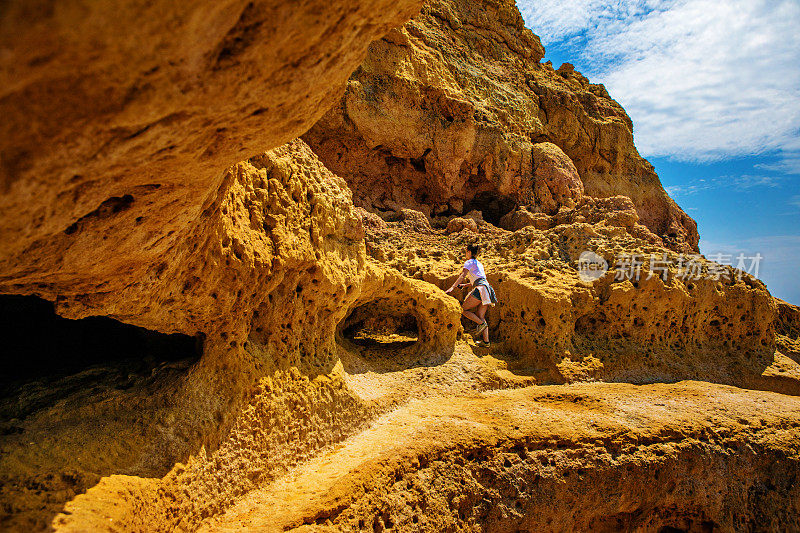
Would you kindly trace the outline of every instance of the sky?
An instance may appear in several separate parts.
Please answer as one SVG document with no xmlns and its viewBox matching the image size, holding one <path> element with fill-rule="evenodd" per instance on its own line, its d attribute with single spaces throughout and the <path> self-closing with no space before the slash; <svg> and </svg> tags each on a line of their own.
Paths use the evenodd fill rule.
<svg viewBox="0 0 800 533">
<path fill-rule="evenodd" d="M 752 257 L 760 254 L 757 274 L 773 295 L 795 304 L 800 304 L 800 78 L 800 0 L 516 0 L 527 25 L 541 38 L 547 52 L 543 61 L 551 60 L 555 68 L 568 61 L 595 83 L 602 83 L 633 119 L 635 143 L 640 153 L 653 164 L 666 190 L 698 224 L 701 254 L 737 265 L 737 256 L 744 253 L 748 267 L 754 268 Z"/>
</svg>

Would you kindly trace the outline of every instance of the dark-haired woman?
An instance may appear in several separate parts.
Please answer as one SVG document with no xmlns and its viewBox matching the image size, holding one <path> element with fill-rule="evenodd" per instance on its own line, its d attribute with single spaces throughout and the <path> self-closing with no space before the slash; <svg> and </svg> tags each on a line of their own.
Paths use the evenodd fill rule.
<svg viewBox="0 0 800 533">
<path fill-rule="evenodd" d="M 494 306 L 497 302 L 494 291 L 487 281 L 483 265 L 477 258 L 479 247 L 476 243 L 465 247 L 465 262 L 459 276 L 450 288 L 444 292 L 451 293 L 455 287 L 471 286 L 475 288 L 467 296 L 462 306 L 462 315 L 479 325 L 474 331 L 476 335 L 481 334 L 483 338 L 476 343 L 484 347 L 490 347 L 488 325 L 485 319 L 485 314 L 489 306 Z M 462 283 L 465 277 L 469 279 L 470 283 Z"/>
</svg>

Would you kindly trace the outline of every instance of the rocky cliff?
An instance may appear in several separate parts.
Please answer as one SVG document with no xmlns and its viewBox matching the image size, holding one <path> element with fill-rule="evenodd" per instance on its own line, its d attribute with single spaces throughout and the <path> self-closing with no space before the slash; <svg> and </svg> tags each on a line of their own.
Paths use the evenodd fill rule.
<svg viewBox="0 0 800 533">
<path fill-rule="evenodd" d="M 633 124 L 621 106 L 610 97 L 602 85 L 593 84 L 567 64 L 555 71 L 549 63 L 539 63 L 545 53 L 538 38 L 526 28 L 514 3 L 501 1 L 475 2 L 443 0 L 427 2 L 419 16 L 371 45 L 366 59 L 349 79 L 345 96 L 304 137 L 326 165 L 349 182 L 357 204 L 380 213 L 410 206 L 431 216 L 463 214 L 473 209 L 481 210 L 486 219 L 498 226 L 501 217 L 521 206 L 548 215 L 574 208 L 584 194 L 594 197 L 629 196 L 643 225 L 672 249 L 685 252 L 697 250 L 698 236 L 695 224 L 664 191 L 652 166 L 638 154 L 633 142 Z"/>
<path fill-rule="evenodd" d="M 1 357 L 8 372 L 0 384 L 0 526 L 12 530 L 422 530 L 797 530 L 800 464 L 800 310 L 772 298 L 761 281 L 695 255 L 698 239 L 694 222 L 666 195 L 650 165 L 635 152 L 631 120 L 607 92 L 567 66 L 540 64 L 544 51 L 511 1 L 395 2 L 317 3 L 264 2 L 175 6 L 157 3 L 8 5 L 0 22 L 4 79 L 0 235 L 0 304 L 13 350 Z M 443 292 L 459 271 L 465 244 L 477 241 L 499 303 L 487 313 L 493 346 L 477 347 L 456 299 Z M 52 334 L 54 325 L 75 332 L 75 351 L 36 340 Z M 118 323 L 62 320 L 22 295 L 44 297 L 63 317 L 107 316 Z M 617 260 L 623 255 L 659 259 L 631 277 Z M 586 279 L 581 254 L 590 249 L 608 269 Z M 103 338 L 98 354 L 87 357 L 90 334 Z M 123 350 L 114 339 L 145 339 Z M 25 305 L 45 310 L 28 316 Z"/>
</svg>

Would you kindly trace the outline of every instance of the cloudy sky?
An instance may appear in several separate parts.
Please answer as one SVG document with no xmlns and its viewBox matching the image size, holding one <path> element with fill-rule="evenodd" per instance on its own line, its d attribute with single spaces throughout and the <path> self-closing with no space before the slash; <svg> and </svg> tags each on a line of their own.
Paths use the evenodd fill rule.
<svg viewBox="0 0 800 533">
<path fill-rule="evenodd" d="M 758 274 L 774 295 L 800 305 L 800 84 L 800 0 L 517 0 L 527 25 L 540 37 L 555 67 L 569 61 L 594 82 L 604 83 L 613 98 L 620 102 L 634 121 L 636 147 L 655 167 L 667 191 L 699 224 L 701 252 L 711 258 L 714 254 L 762 256 Z"/>
</svg>

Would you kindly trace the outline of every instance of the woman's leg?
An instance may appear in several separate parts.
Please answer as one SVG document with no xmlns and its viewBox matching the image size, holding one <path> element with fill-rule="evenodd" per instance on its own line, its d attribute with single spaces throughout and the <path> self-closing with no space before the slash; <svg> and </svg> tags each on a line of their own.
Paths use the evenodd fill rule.
<svg viewBox="0 0 800 533">
<path fill-rule="evenodd" d="M 489 305 L 487 304 L 480 304 L 476 312 L 477 317 L 481 320 L 482 324 L 485 320 L 485 314 L 488 309 Z M 488 326 L 482 331 L 482 337 L 484 341 L 488 343 L 489 339 Z"/>
<path fill-rule="evenodd" d="M 470 311 L 470 309 L 474 308 L 480 304 L 481 300 L 471 295 L 465 300 L 465 301 L 462 307 L 462 315 L 466 317 L 472 321 L 478 324 L 482 324 L 483 320 L 478 317 L 474 312 Z"/>
</svg>

